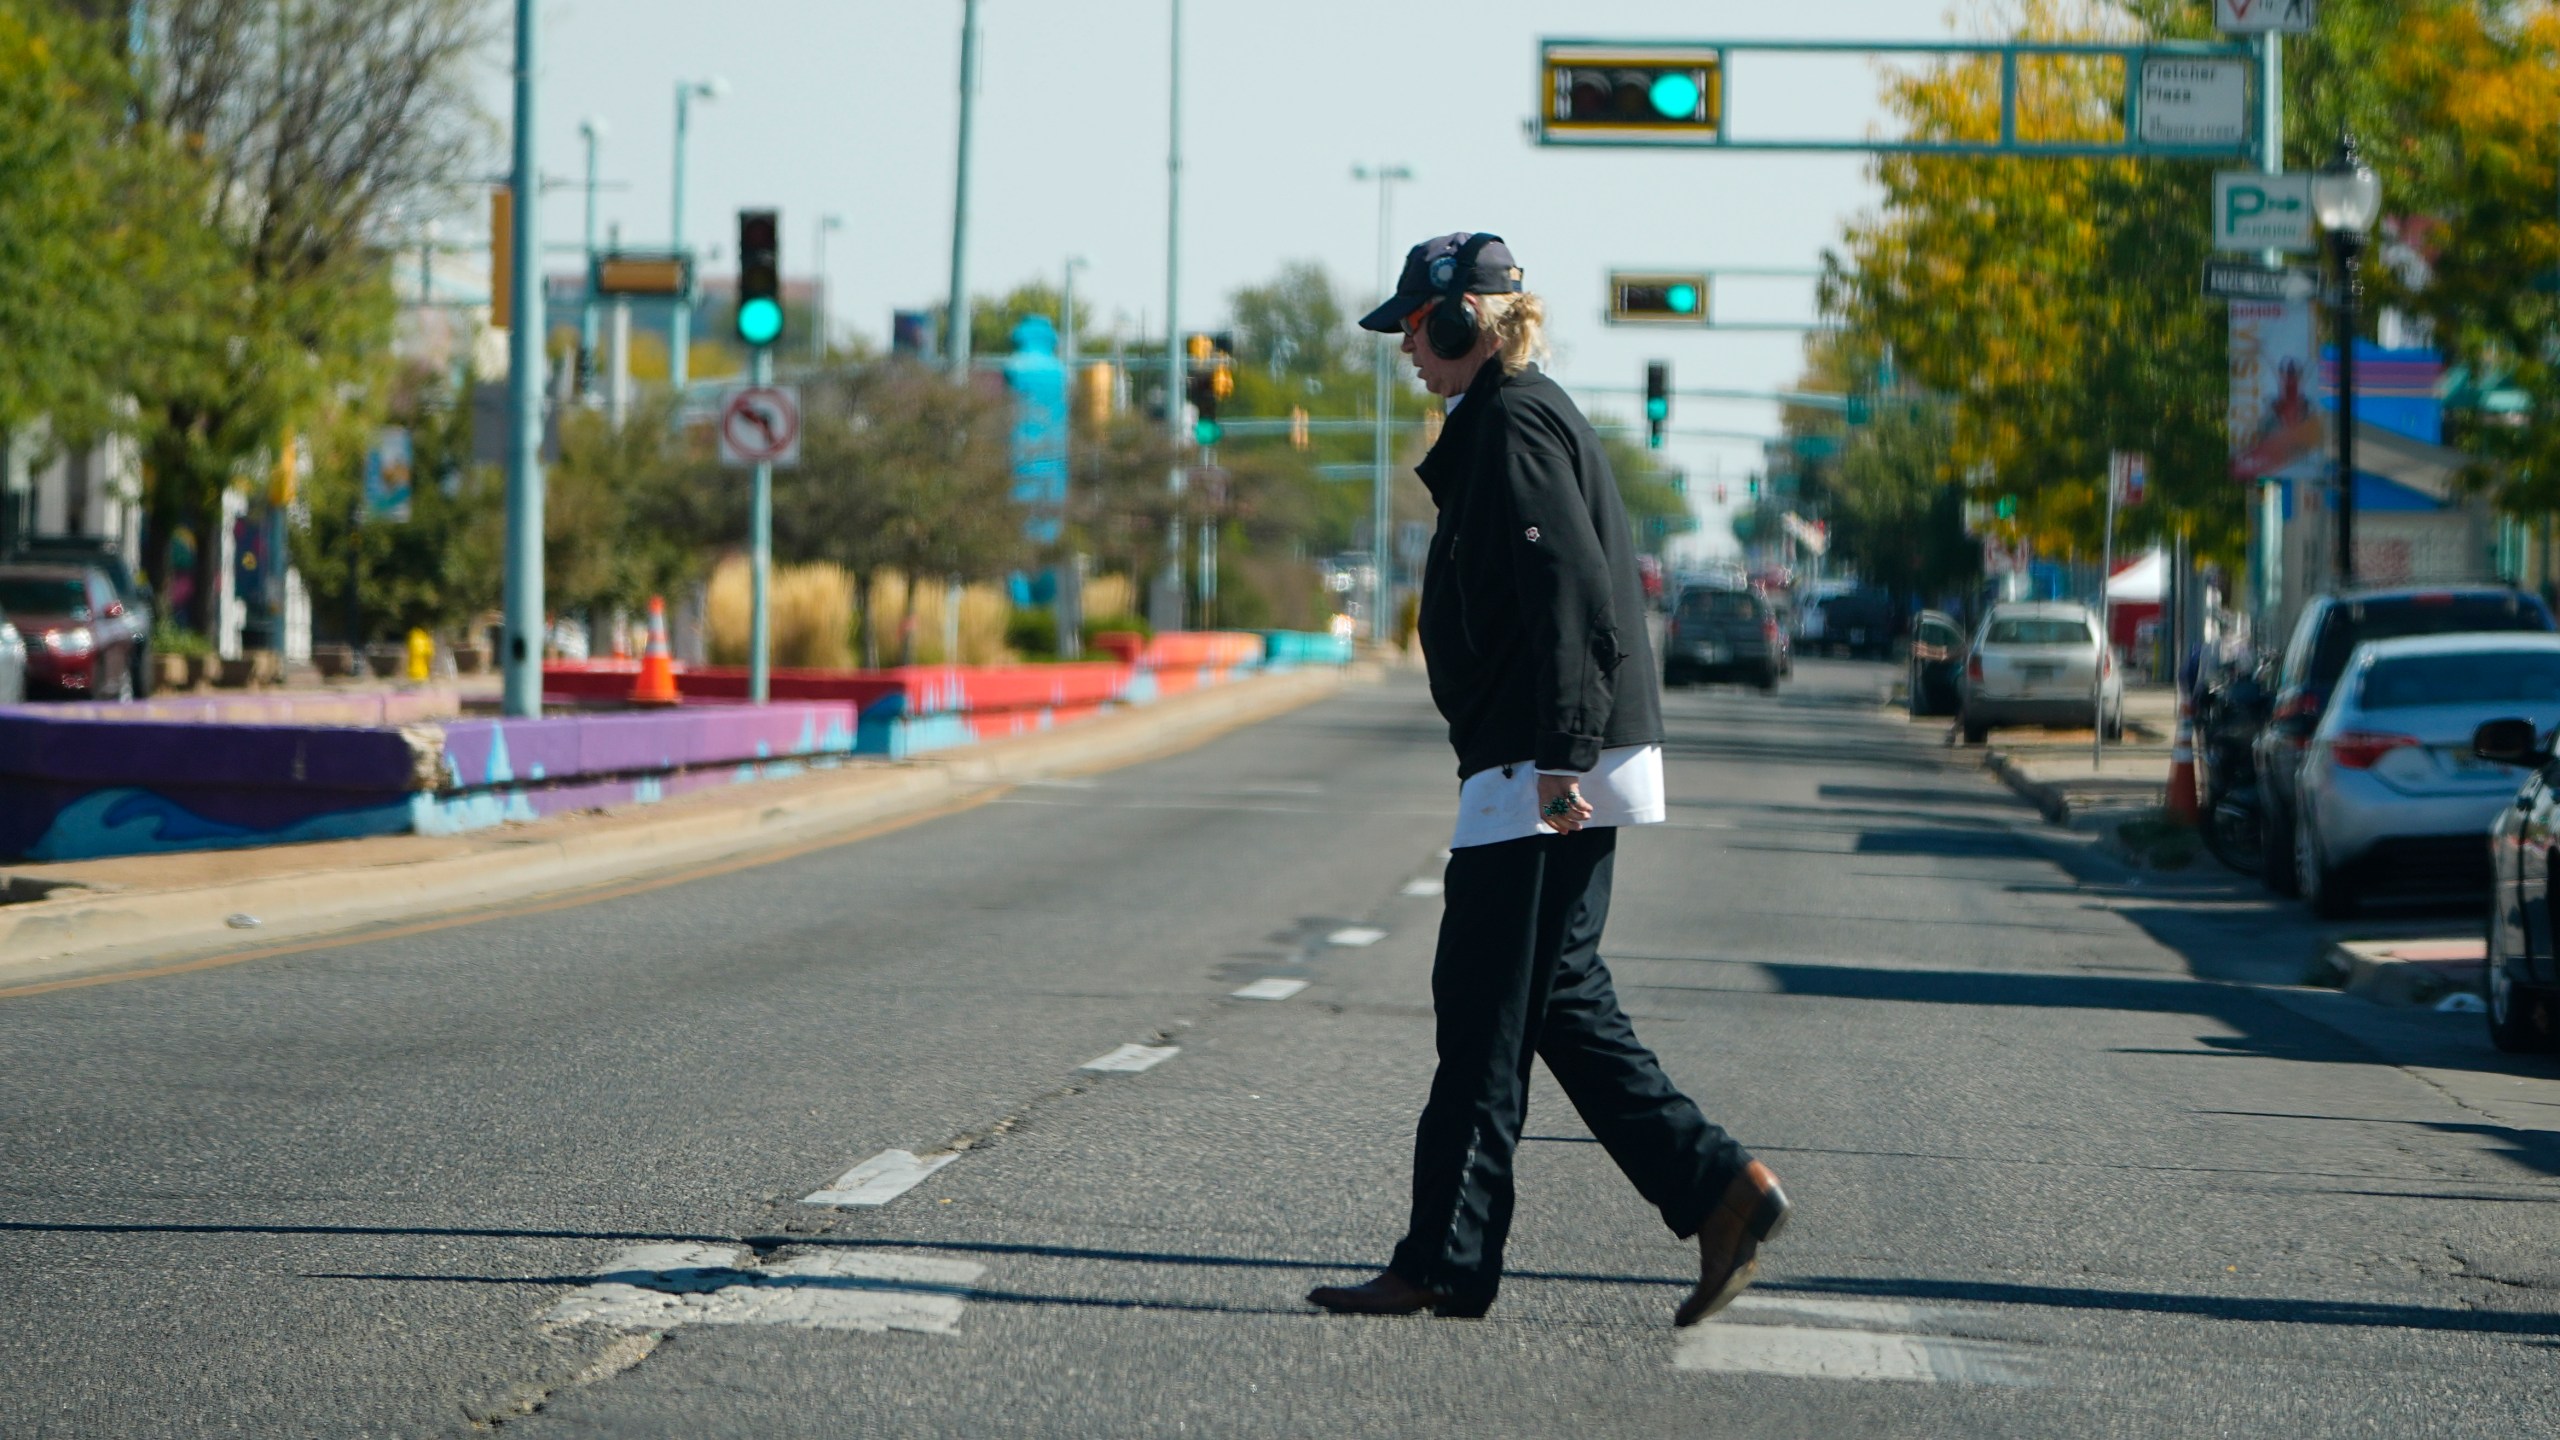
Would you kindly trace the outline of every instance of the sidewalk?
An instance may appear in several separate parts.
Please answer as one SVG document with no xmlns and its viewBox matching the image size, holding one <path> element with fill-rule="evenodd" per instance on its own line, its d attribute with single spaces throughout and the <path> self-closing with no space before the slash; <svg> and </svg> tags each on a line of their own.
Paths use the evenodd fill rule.
<svg viewBox="0 0 2560 1440">
<path fill-rule="evenodd" d="M 993 741 L 908 762 L 864 761 L 799 777 L 449 837 L 409 836 L 13 866 L 0 873 L 0 995 L 82 983 L 82 976 L 137 967 L 192 968 L 188 960 L 258 941 L 298 940 L 438 913 L 508 903 L 710 866 L 751 864 L 904 826 L 982 801 L 1021 781 L 1115 768 L 1205 742 L 1227 731 L 1309 704 L 1377 674 L 1366 666 L 1275 673 L 1087 720 L 1067 728 Z"/>
</svg>

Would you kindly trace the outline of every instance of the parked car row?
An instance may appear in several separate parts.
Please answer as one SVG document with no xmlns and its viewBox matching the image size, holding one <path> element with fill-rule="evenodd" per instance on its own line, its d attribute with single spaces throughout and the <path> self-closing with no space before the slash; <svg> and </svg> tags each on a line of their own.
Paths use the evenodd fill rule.
<svg viewBox="0 0 2560 1440">
<path fill-rule="evenodd" d="M 43 695 L 71 698 L 132 699 L 144 692 L 149 612 L 124 598 L 108 570 L 96 564 L 23 559 L 0 563 L 0 704 Z"/>
</svg>

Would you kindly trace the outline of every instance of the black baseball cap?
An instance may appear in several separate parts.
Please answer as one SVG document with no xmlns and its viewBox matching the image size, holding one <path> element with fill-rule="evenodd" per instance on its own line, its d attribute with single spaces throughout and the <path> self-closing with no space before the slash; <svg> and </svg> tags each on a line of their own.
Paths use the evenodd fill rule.
<svg viewBox="0 0 2560 1440">
<path fill-rule="evenodd" d="M 1397 333 L 1414 312 L 1451 291 L 1461 252 L 1473 239 L 1485 242 L 1476 249 L 1470 271 L 1458 288 L 1464 293 L 1489 294 L 1517 293 L 1523 289 L 1523 273 L 1501 237 L 1456 231 L 1421 243 L 1409 250 L 1393 296 L 1359 321 L 1360 328 L 1381 333 Z"/>
</svg>

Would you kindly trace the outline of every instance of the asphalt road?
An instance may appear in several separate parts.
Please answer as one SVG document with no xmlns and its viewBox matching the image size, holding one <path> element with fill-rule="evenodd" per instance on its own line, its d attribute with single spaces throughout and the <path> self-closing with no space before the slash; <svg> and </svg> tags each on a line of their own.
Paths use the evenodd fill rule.
<svg viewBox="0 0 2560 1440">
<path fill-rule="evenodd" d="M 1962 756 L 1882 709 L 1882 668 L 1809 662 L 1779 696 L 1701 689 L 1670 695 L 1672 823 L 1626 838 L 1608 950 L 1637 1024 L 1684 1086 L 1782 1173 L 1799 1212 L 1742 1306 L 1695 1332 L 1668 1323 L 1695 1269 L 1543 1079 L 1533 1100 L 1510 1282 L 1487 1321 L 1345 1319 L 1307 1310 L 1308 1286 L 1373 1270 L 1401 1225 L 1411 1123 L 1432 1068 L 1426 978 L 1454 777 L 1418 682 L 1369 687 L 1175 757 L 1087 781 L 1034 786 L 882 838 L 589 905 L 497 914 L 428 932 L 0 1003 L 0 1431 L 8 1436 L 529 1434 L 534 1436 L 1161 1435 L 2546 1435 L 2560 1432 L 2554 1205 L 2560 1202 L 2560 1069 L 2489 1056 L 2470 1017 L 2377 1018 L 2359 1001 L 2296 992 L 2310 932 L 2240 891 L 2126 876 L 2046 830 Z M 959 1155 L 876 1207 L 802 1202 L 875 1155 Z M 1078 1068 L 1128 1044 L 1150 1048 L 1120 1074 Z M 1262 980 L 1305 981 L 1284 999 L 1230 998 Z"/>
</svg>

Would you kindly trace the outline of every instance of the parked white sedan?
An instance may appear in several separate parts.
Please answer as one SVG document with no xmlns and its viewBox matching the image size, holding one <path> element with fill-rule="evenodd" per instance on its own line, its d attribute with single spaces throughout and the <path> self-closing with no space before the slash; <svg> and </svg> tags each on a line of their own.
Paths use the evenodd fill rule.
<svg viewBox="0 0 2560 1440">
<path fill-rule="evenodd" d="M 2489 829 L 2519 790 L 2516 772 L 2473 754 L 2473 734 L 2485 720 L 2529 717 L 2540 732 L 2560 722 L 2560 635 L 2529 633 L 2454 633 L 2367 642 L 2356 649 L 2302 758 L 2295 815 L 2296 866 L 2305 901 L 2322 916 L 2345 916 L 2367 897 L 2485 893 L 2490 875 Z"/>
<path fill-rule="evenodd" d="M 2123 682 L 2110 647 L 2100 644 L 2098 616 L 2086 605 L 2059 602 L 2007 602 L 1993 606 L 1978 629 L 1965 662 L 1959 720 L 1966 743 L 1983 744 L 1992 728 L 2016 725 L 2104 726 L 2110 738 L 2122 733 Z"/>
</svg>

